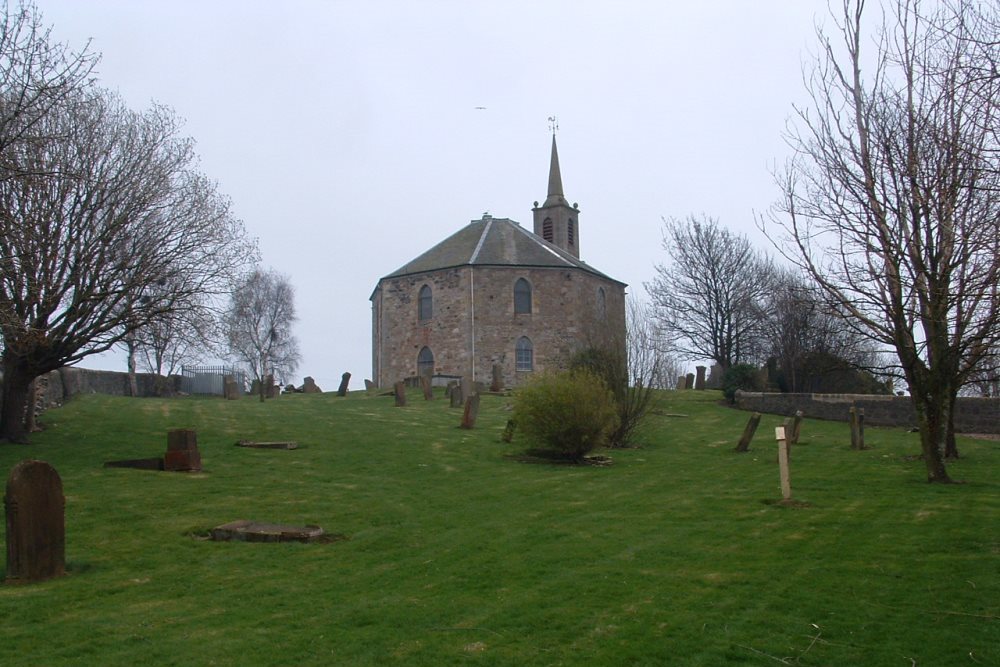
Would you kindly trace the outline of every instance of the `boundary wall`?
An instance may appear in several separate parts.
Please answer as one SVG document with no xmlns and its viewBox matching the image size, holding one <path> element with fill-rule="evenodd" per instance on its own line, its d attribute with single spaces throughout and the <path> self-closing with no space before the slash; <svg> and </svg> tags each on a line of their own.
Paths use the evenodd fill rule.
<svg viewBox="0 0 1000 667">
<path fill-rule="evenodd" d="M 753 392 L 737 391 L 735 401 L 737 407 L 743 410 L 791 416 L 800 409 L 806 417 L 847 422 L 851 406 L 864 409 L 866 425 L 882 426 L 916 427 L 916 414 L 909 396 L 898 396 L 859 394 L 825 394 Z M 958 397 L 955 408 L 955 431 L 961 433 L 1000 434 L 1000 398 Z"/>
</svg>

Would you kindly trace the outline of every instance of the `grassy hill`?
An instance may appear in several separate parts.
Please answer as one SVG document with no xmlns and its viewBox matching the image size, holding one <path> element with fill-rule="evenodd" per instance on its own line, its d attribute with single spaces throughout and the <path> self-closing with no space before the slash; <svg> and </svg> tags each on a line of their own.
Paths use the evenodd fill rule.
<svg viewBox="0 0 1000 667">
<path fill-rule="evenodd" d="M 613 466 L 570 466 L 520 461 L 526 442 L 500 443 L 509 399 L 485 396 L 477 430 L 459 430 L 460 413 L 441 399 L 394 408 L 390 397 L 294 395 L 267 402 L 193 398 L 166 400 L 86 396 L 43 416 L 47 427 L 30 446 L 0 445 L 0 471 L 27 457 L 49 461 L 62 475 L 66 500 L 68 577 L 29 586 L 0 586 L 0 665 L 244 665 L 248 664 L 549 665 L 999 665 L 1000 654 L 1000 443 L 959 438 L 963 458 L 949 469 L 965 485 L 926 485 L 916 435 L 896 429 L 867 429 L 868 451 L 850 451 L 847 424 L 807 420 L 792 458 L 792 492 L 809 507 L 781 508 L 773 429 L 781 418 L 765 415 L 750 453 L 732 452 L 748 414 L 717 406 L 718 392 L 664 393 L 638 449 L 610 452 Z M 210 528 L 237 519 L 319 525 L 348 539 L 330 544 L 217 543 L 197 538 Z M 205 472 L 191 474 L 103 468 L 103 461 L 163 455 L 168 428 L 196 428 Z M 298 451 L 256 450 L 234 447 L 236 439 L 297 440 Z"/>
</svg>

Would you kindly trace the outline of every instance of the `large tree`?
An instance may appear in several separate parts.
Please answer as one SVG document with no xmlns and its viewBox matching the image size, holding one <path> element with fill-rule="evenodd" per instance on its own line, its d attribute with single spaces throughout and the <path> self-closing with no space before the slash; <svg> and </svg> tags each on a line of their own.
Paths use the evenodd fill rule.
<svg viewBox="0 0 1000 667">
<path fill-rule="evenodd" d="M 179 135 L 179 122 L 170 110 L 159 105 L 141 113 L 128 110 L 115 95 L 90 85 L 80 85 L 32 122 L 31 138 L 9 142 L 0 155 L 6 176 L 0 180 L 0 330 L 4 336 L 2 408 L 0 412 L 0 436 L 16 442 L 26 439 L 24 419 L 29 383 L 39 375 L 111 348 L 150 322 L 188 308 L 195 296 L 222 296 L 232 280 L 255 255 L 255 245 L 247 240 L 242 224 L 231 216 L 229 203 L 197 169 L 192 141 Z M 9 91 L 0 91 L 0 100 L 9 101 Z"/>
<path fill-rule="evenodd" d="M 819 31 L 820 52 L 806 81 L 811 103 L 799 109 L 789 137 L 795 156 L 779 179 L 785 196 L 770 218 L 784 228 L 788 254 L 818 282 L 830 303 L 871 339 L 894 350 L 913 398 L 929 482 L 951 482 L 941 456 L 949 441 L 956 394 L 1000 336 L 1000 143 L 997 136 L 1000 89 L 997 4 L 960 0 L 922 3 L 917 0 L 902 0 L 873 18 L 880 22 L 870 38 L 864 0 L 845 0 L 832 35 Z"/>
<path fill-rule="evenodd" d="M 260 396 L 263 401 L 265 393 L 264 380 L 269 374 L 277 380 L 290 377 L 297 367 L 300 359 L 298 343 L 292 332 L 292 326 L 296 320 L 294 300 L 294 289 L 288 277 L 272 270 L 255 269 L 232 293 L 229 307 L 223 318 L 223 326 L 228 344 L 229 356 L 246 367 L 252 377 L 260 381 Z"/>
<path fill-rule="evenodd" d="M 668 352 L 692 359 L 712 359 L 726 369 L 739 362 L 759 359 L 761 317 L 760 304 L 767 292 L 771 267 L 770 262 L 743 237 L 721 226 L 715 218 L 691 216 L 684 220 L 664 219 L 663 246 L 670 260 L 669 264 L 657 265 L 655 279 L 646 285 L 665 339 L 672 342 Z"/>
</svg>

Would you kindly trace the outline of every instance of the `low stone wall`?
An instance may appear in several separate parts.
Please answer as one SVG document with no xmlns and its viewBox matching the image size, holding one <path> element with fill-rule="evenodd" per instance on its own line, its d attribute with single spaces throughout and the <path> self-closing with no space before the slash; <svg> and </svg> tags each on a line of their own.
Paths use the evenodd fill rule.
<svg viewBox="0 0 1000 667">
<path fill-rule="evenodd" d="M 808 394 L 751 392 L 737 391 L 736 396 L 736 406 L 744 410 L 792 416 L 799 409 L 808 417 L 847 422 L 850 407 L 864 408 L 865 422 L 870 425 L 885 426 L 916 427 L 915 411 L 910 397 L 858 394 Z M 1000 398 L 959 397 L 956 402 L 955 415 L 955 430 L 960 433 L 1000 433 Z"/>
</svg>

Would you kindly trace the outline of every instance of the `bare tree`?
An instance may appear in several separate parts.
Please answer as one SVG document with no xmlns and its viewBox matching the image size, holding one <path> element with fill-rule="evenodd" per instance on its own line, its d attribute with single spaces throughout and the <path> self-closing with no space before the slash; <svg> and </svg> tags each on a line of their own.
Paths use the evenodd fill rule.
<svg viewBox="0 0 1000 667">
<path fill-rule="evenodd" d="M 845 318 L 876 342 L 894 350 L 914 401 L 929 482 L 950 482 L 942 456 L 953 433 L 953 411 L 956 394 L 1000 336 L 1000 156 L 997 133 L 1000 98 L 997 5 L 961 0 L 933 3 L 928 10 L 919 0 L 899 0 L 883 18 L 870 55 L 866 49 L 864 0 L 845 0 L 836 21 L 838 44 L 820 30 L 821 51 L 806 82 L 811 104 L 798 112 L 789 140 L 797 155 L 779 178 L 785 197 L 769 218 L 785 231 L 789 257 L 810 273 Z"/>
<path fill-rule="evenodd" d="M 663 246 L 670 259 L 670 264 L 656 266 L 656 278 L 645 286 L 655 307 L 657 318 L 667 340 L 673 341 L 669 352 L 691 359 L 712 359 L 727 369 L 734 363 L 759 359 L 758 341 L 761 318 L 760 304 L 767 291 L 771 263 L 744 238 L 721 227 L 715 218 L 691 216 L 684 220 L 664 219 Z"/>
<path fill-rule="evenodd" d="M 294 300 L 294 289 L 287 277 L 274 271 L 257 269 L 250 273 L 244 282 L 233 291 L 229 308 L 224 317 L 223 326 L 226 334 L 230 356 L 233 360 L 245 365 L 252 377 L 260 381 L 261 392 L 260 397 L 264 400 L 264 379 L 268 374 L 279 380 L 290 376 L 297 368 L 300 358 L 297 340 L 292 333 L 292 326 L 296 320 Z"/>
<path fill-rule="evenodd" d="M 0 179 L 0 326 L 5 344 L 2 360 L 4 375 L 0 438 L 25 440 L 24 417 L 28 386 L 36 376 L 111 348 L 148 322 L 189 308 L 195 294 L 209 298 L 227 293 L 233 275 L 255 257 L 255 245 L 247 240 L 242 224 L 231 216 L 228 200 L 218 194 L 213 183 L 196 171 L 192 141 L 179 136 L 179 124 L 173 113 L 160 105 L 140 113 L 126 109 L 116 95 L 90 86 L 68 94 L 33 124 L 31 141 L 12 141 L 1 153 L 8 177 Z"/>
</svg>

